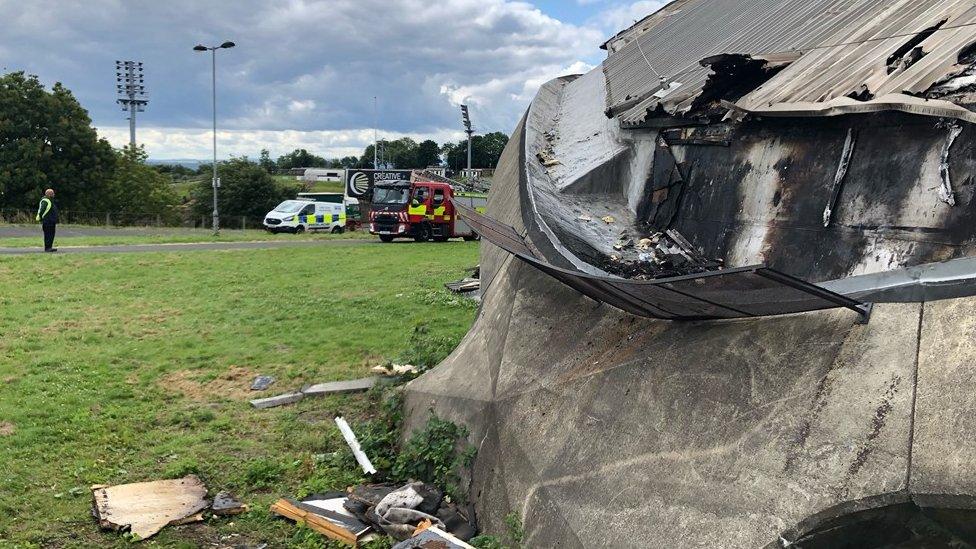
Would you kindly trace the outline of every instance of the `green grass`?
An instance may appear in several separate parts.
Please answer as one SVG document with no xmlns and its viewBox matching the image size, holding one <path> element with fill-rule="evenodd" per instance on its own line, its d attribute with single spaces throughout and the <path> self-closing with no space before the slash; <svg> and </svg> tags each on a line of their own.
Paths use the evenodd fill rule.
<svg viewBox="0 0 976 549">
<path fill-rule="evenodd" d="M 426 323 L 430 337 L 460 340 L 473 319 L 476 306 L 443 290 L 443 282 L 464 276 L 463 269 L 478 262 L 476 243 L 376 245 L 235 251 L 0 257 L 0 517 L 0 546 L 107 547 L 127 545 L 119 534 L 100 532 L 90 516 L 90 485 L 135 482 L 199 473 L 212 493 L 230 489 L 253 507 L 247 515 L 180 527 L 168 527 L 145 546 L 192 547 L 266 542 L 272 546 L 321 546 L 321 539 L 268 515 L 268 505 L 278 497 L 344 487 L 362 477 L 353 467 L 341 474 L 319 467 L 325 456 L 349 451 L 331 420 L 337 413 L 348 417 L 355 428 L 376 412 L 376 397 L 364 395 L 310 399 L 288 407 L 259 411 L 248 406 L 250 380 L 259 372 L 279 378 L 266 394 L 278 394 L 309 383 L 366 376 L 371 365 L 409 353 L 413 328 Z"/>
<path fill-rule="evenodd" d="M 377 239 L 363 231 L 349 231 L 339 235 L 324 233 L 307 233 L 299 235 L 284 233 L 274 234 L 261 230 L 223 230 L 217 238 L 207 229 L 169 229 L 165 228 L 128 230 L 124 228 L 118 228 L 118 234 L 90 236 L 57 236 L 56 243 L 57 247 L 141 244 L 192 243 L 215 242 L 327 240 L 340 239 Z M 41 247 L 40 227 L 35 227 L 38 233 L 36 237 L 0 237 L 0 248 Z M 62 233 L 70 232 L 72 225 L 58 226 Z"/>
</svg>

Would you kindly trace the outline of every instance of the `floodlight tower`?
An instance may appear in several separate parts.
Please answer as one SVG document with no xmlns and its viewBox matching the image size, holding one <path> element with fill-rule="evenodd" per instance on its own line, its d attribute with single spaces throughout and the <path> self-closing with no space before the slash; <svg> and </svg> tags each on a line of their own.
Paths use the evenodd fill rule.
<svg viewBox="0 0 976 549">
<path fill-rule="evenodd" d="M 467 151 L 467 169 L 470 173 L 472 166 L 472 137 L 474 132 L 469 115 L 468 105 L 462 104 L 460 106 L 462 114 L 462 120 L 465 127 L 465 132 L 468 136 Z"/>
<path fill-rule="evenodd" d="M 148 99 L 144 83 L 143 62 L 127 61 L 116 60 L 117 90 L 117 103 L 121 105 L 122 110 L 129 113 L 130 137 L 130 146 L 136 147 L 136 112 L 144 112 Z"/>
</svg>

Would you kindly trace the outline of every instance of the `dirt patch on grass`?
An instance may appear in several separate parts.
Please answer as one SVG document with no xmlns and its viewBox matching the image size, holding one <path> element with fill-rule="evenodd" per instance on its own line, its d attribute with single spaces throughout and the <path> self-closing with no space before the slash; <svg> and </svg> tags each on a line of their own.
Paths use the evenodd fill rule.
<svg viewBox="0 0 976 549">
<path fill-rule="evenodd" d="M 16 428 L 14 424 L 9 422 L 4 421 L 0 421 L 0 437 L 10 436 L 15 432 Z"/>
<path fill-rule="evenodd" d="M 160 379 L 159 384 L 169 391 L 180 393 L 193 400 L 203 402 L 209 402 L 221 399 L 242 400 L 257 398 L 267 392 L 249 390 L 254 377 L 259 373 L 244 367 L 233 366 L 215 378 L 201 380 L 201 372 L 191 370 L 182 370 L 169 373 Z"/>
</svg>

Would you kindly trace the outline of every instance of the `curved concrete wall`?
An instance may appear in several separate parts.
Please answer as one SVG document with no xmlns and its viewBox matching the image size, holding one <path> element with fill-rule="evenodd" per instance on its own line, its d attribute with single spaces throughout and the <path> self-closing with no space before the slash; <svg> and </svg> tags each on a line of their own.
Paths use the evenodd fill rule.
<svg viewBox="0 0 976 549">
<path fill-rule="evenodd" d="M 488 531 L 505 532 L 503 517 L 514 510 L 524 519 L 529 547 L 763 547 L 789 541 L 851 512 L 912 501 L 923 507 L 976 508 L 976 422 L 971 418 L 976 396 L 976 298 L 877 305 L 869 324 L 859 326 L 853 313 L 839 310 L 791 316 L 726 322 L 671 323 L 633 317 L 581 295 L 482 242 L 484 300 L 476 322 L 459 347 L 439 366 L 407 386 L 408 429 L 422 425 L 429 410 L 470 427 L 470 442 L 479 448 L 472 488 L 482 526 Z M 489 202 L 489 214 L 523 229 L 525 200 L 517 175 L 522 135 L 517 131 L 501 161 Z"/>
</svg>

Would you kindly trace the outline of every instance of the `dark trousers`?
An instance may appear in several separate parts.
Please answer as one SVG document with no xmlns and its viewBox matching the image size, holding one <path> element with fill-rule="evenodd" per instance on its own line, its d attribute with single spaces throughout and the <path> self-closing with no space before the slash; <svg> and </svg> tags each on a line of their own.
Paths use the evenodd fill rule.
<svg viewBox="0 0 976 549">
<path fill-rule="evenodd" d="M 44 238 L 44 246 L 45 250 L 52 249 L 55 237 L 56 228 L 56 224 L 43 224 L 42 226 Z"/>
</svg>

